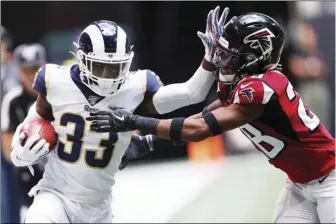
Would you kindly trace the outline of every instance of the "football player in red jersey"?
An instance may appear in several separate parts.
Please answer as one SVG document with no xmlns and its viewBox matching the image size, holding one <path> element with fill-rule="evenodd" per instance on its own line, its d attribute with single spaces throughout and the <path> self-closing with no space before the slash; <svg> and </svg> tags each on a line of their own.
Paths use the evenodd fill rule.
<svg viewBox="0 0 336 224">
<path fill-rule="evenodd" d="M 213 24 L 216 29 L 223 29 L 222 35 L 216 36 L 217 46 L 213 60 L 218 69 L 217 75 L 219 99 L 207 107 L 200 113 L 187 118 L 178 118 L 162 120 L 134 115 L 122 108 L 110 107 L 111 111 L 101 111 L 92 113 L 88 120 L 92 121 L 91 128 L 98 132 L 124 132 L 138 129 L 161 137 L 179 141 L 198 141 L 239 127 L 244 134 L 249 138 L 258 150 L 265 154 L 271 164 L 287 173 L 288 179 L 277 204 L 274 219 L 274 223 L 328 223 L 335 222 L 336 185 L 335 180 L 335 140 L 329 133 L 316 115 L 309 110 L 286 77 L 278 70 L 285 37 L 282 29 L 275 20 L 263 14 L 257 13 L 249 13 L 231 19 L 229 23 L 223 27 Z"/>
</svg>

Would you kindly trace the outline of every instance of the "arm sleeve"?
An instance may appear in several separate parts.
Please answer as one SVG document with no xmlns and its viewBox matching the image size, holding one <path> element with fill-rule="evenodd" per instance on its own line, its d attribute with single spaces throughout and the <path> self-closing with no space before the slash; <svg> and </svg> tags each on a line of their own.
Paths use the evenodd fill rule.
<svg viewBox="0 0 336 224">
<path fill-rule="evenodd" d="M 172 84 L 162 87 L 158 89 L 153 97 L 153 104 L 158 113 L 162 114 L 171 112 L 179 108 L 198 103 L 204 101 L 215 79 L 214 75 L 210 71 L 206 71 L 201 65 L 193 75 L 188 81 L 184 83 Z"/>
<path fill-rule="evenodd" d="M 272 100 L 275 99 L 276 95 L 274 90 L 267 84 L 265 82 L 258 80 L 248 80 L 238 84 L 233 95 L 230 101 L 234 104 L 266 104 Z"/>
</svg>

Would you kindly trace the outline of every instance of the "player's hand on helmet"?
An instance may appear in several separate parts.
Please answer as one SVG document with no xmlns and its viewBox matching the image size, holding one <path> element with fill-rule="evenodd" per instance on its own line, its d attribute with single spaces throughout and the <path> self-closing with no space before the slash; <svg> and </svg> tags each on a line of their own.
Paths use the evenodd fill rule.
<svg viewBox="0 0 336 224">
<path fill-rule="evenodd" d="M 37 140 L 41 137 L 37 134 L 36 134 L 28 138 L 24 145 L 23 142 L 25 141 L 28 135 L 26 132 L 22 132 L 16 139 L 13 138 L 12 150 L 11 155 L 11 159 L 14 165 L 17 166 L 21 166 L 19 167 L 25 166 L 32 165 L 38 162 L 41 158 L 49 153 L 49 143 L 45 142 L 47 141 L 43 139 Z"/>
<path fill-rule="evenodd" d="M 214 10 L 211 10 L 208 14 L 205 33 L 200 32 L 199 30 L 197 33 L 198 37 L 200 38 L 205 48 L 205 59 L 209 62 L 213 62 L 212 60 L 215 52 L 216 46 L 216 42 L 215 40 L 220 38 L 220 36 L 222 36 L 226 20 L 229 13 L 229 8 L 226 7 L 223 12 L 220 18 L 218 19 L 220 8 L 218 5 Z"/>
<path fill-rule="evenodd" d="M 92 121 L 91 128 L 92 131 L 101 132 L 123 132 L 135 130 L 135 122 L 137 115 L 135 115 L 125 109 L 120 107 L 110 106 L 109 107 L 110 110 L 106 111 L 91 112 L 89 117 L 85 120 Z"/>
<path fill-rule="evenodd" d="M 123 170 L 127 165 L 130 160 L 136 159 L 141 157 L 154 150 L 154 146 L 153 148 L 154 143 L 158 138 L 159 137 L 153 135 L 149 135 L 143 136 L 133 135 L 130 143 L 127 150 L 122 158 L 121 164 L 119 166 L 119 170 Z"/>
</svg>

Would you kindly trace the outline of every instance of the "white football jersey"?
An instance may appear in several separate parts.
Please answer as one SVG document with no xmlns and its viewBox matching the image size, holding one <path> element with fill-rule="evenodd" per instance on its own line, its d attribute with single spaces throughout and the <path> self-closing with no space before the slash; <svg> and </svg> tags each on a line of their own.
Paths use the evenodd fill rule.
<svg viewBox="0 0 336 224">
<path fill-rule="evenodd" d="M 90 121 L 86 121 L 90 111 L 94 111 L 100 109 L 106 109 L 110 105 L 122 107 L 132 112 L 140 105 L 144 98 L 146 92 L 153 93 L 157 91 L 161 85 L 159 78 L 149 70 L 140 70 L 130 74 L 129 80 L 122 87 L 119 92 L 111 96 L 103 97 L 96 94 L 83 84 L 80 78 L 80 72 L 77 65 L 69 67 L 65 67 L 52 64 L 47 64 L 38 72 L 34 82 L 34 87 L 40 94 L 44 95 L 51 106 L 54 118 L 53 125 L 58 135 L 59 143 L 56 149 L 49 154 L 49 159 L 46 165 L 44 174 L 37 186 L 33 188 L 33 193 L 40 189 L 56 191 L 72 201 L 83 202 L 99 202 L 110 198 L 112 187 L 114 183 L 114 176 L 117 171 L 122 158 L 131 140 L 132 132 L 112 133 L 98 133 L 90 130 Z"/>
</svg>

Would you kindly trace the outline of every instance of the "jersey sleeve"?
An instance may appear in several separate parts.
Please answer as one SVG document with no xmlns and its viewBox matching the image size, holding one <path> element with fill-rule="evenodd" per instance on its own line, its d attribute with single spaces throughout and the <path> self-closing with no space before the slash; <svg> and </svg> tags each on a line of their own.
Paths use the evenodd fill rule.
<svg viewBox="0 0 336 224">
<path fill-rule="evenodd" d="M 47 96 L 49 84 L 51 73 L 55 68 L 55 65 L 53 64 L 47 64 L 45 65 L 39 69 L 35 76 L 35 79 L 33 83 L 33 88 L 38 92 L 44 96 L 46 97 Z"/>
<path fill-rule="evenodd" d="M 153 93 L 157 92 L 160 87 L 164 86 L 159 77 L 154 72 L 150 70 L 146 70 L 146 93 L 155 94 Z"/>
<path fill-rule="evenodd" d="M 266 104 L 268 103 L 276 97 L 275 91 L 267 84 L 264 82 L 260 80 L 253 80 L 249 79 L 238 84 L 232 96 L 231 101 L 232 104 Z"/>
</svg>

